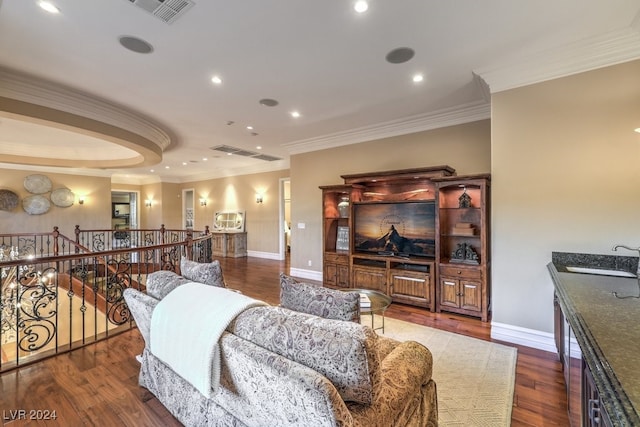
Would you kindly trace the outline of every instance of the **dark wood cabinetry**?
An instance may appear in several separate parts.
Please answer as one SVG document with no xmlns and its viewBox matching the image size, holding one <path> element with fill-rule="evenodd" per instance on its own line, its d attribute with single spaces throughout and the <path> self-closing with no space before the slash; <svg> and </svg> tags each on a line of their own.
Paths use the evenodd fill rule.
<svg viewBox="0 0 640 427">
<path fill-rule="evenodd" d="M 390 296 L 394 301 L 424 307 L 433 311 L 444 310 L 480 317 L 484 321 L 488 320 L 490 293 L 489 288 L 489 252 L 488 211 L 489 175 L 454 176 L 455 170 L 447 166 L 432 167 L 349 175 L 343 175 L 344 184 L 319 187 L 322 191 L 323 280 L 325 286 L 337 288 L 351 287 L 378 290 Z M 354 249 L 354 204 L 428 202 L 435 203 L 435 224 L 430 228 L 435 234 L 434 250 L 417 255 L 397 253 L 387 254 L 383 251 L 368 253 Z M 471 200 L 461 208 L 459 198 L 464 192 Z M 459 247 L 462 258 L 458 259 L 451 254 Z"/>
<path fill-rule="evenodd" d="M 342 288 L 349 287 L 350 277 L 350 252 L 351 226 L 350 207 L 352 203 L 361 199 L 362 189 L 359 185 L 332 185 L 330 186 L 321 186 L 322 193 L 323 267 L 323 281 L 325 286 L 333 288 Z"/>
<path fill-rule="evenodd" d="M 603 405 L 595 384 L 591 371 L 581 356 L 581 351 L 573 333 L 572 329 L 563 312 L 557 295 L 554 295 L 554 338 L 562 366 L 567 394 L 567 404 L 569 420 L 572 427 L 609 427 L 613 425 L 607 412 Z"/>
<path fill-rule="evenodd" d="M 453 176 L 434 179 L 437 190 L 438 212 L 437 226 L 439 255 L 438 270 L 439 281 L 437 305 L 437 311 L 449 311 L 479 317 L 484 321 L 488 321 L 490 304 L 489 189 L 489 175 Z"/>
</svg>

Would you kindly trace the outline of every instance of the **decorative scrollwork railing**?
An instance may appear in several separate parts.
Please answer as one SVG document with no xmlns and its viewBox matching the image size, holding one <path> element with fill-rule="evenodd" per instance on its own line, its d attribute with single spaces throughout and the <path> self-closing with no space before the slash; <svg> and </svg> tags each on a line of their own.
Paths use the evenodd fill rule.
<svg viewBox="0 0 640 427">
<path fill-rule="evenodd" d="M 53 354 L 68 351 L 131 328 L 132 319 L 123 297 L 124 290 L 130 286 L 144 291 L 148 273 L 162 269 L 178 271 L 181 257 L 204 262 L 211 262 L 211 235 L 206 232 L 200 233 L 200 237 L 193 238 L 191 231 L 186 231 L 176 240 L 173 233 L 160 243 L 100 251 L 90 251 L 81 243 L 72 241 L 61 235 L 56 236 L 57 243 L 63 242 L 67 253 L 56 256 L 34 256 L 32 252 L 41 253 L 49 252 L 39 248 L 53 248 L 53 235 L 49 246 L 40 244 L 38 238 L 31 239 L 37 243 L 18 246 L 18 239 L 5 238 L 15 246 L 0 246 L 0 372 L 15 368 Z M 98 233 L 93 233 L 88 241 L 93 242 Z M 138 230 L 132 230 L 131 235 L 137 235 Z M 110 239 L 113 233 L 102 235 Z"/>
</svg>

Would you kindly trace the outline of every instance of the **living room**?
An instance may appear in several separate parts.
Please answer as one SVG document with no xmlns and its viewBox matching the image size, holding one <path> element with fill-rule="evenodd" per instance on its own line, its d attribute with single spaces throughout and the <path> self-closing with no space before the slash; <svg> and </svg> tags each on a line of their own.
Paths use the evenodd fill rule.
<svg viewBox="0 0 640 427">
<path fill-rule="evenodd" d="M 566 45 L 552 53 L 567 59 L 579 56 L 590 60 L 554 62 L 535 58 L 507 69 L 485 71 L 483 78 L 491 89 L 484 102 L 469 107 L 465 119 L 445 114 L 435 124 L 410 133 L 369 136 L 363 132 L 344 136 L 340 144 L 328 142 L 291 145 L 288 164 L 278 170 L 212 177 L 206 179 L 158 182 L 134 182 L 123 177 L 113 178 L 104 170 L 71 170 L 2 163 L 2 187 L 26 196 L 22 181 L 32 173 L 45 173 L 57 187 L 67 187 L 86 201 L 65 209 L 54 207 L 46 215 L 29 215 L 21 209 L 0 212 L 0 230 L 6 232 L 49 231 L 56 225 L 64 235 L 72 236 L 76 224 L 85 229 L 111 227 L 111 191 L 139 191 L 141 201 L 150 200 L 151 206 L 139 205 L 140 228 L 182 228 L 181 190 L 193 189 L 198 198 L 207 198 L 207 205 L 195 204 L 195 230 L 211 224 L 215 211 L 238 210 L 246 211 L 249 255 L 258 258 L 279 258 L 280 182 L 287 177 L 291 183 L 291 271 L 295 276 L 319 281 L 322 277 L 320 186 L 341 183 L 341 175 L 442 165 L 452 166 L 458 174 L 490 173 L 492 178 L 491 219 L 492 277 L 491 338 L 553 352 L 553 284 L 546 267 L 553 251 L 611 254 L 611 247 L 618 242 L 637 247 L 640 237 L 636 225 L 640 148 L 640 103 L 638 16 L 630 20 L 623 38 L 611 37 L 610 44 L 599 44 L 596 37 L 585 43 Z M 256 203 L 257 190 L 264 194 L 263 203 Z"/>
</svg>

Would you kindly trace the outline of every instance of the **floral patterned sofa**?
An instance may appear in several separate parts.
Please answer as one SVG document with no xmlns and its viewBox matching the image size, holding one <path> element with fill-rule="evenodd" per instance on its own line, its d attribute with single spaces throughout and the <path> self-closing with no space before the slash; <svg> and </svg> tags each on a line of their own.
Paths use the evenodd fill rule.
<svg viewBox="0 0 640 427">
<path fill-rule="evenodd" d="M 174 288 L 182 278 L 163 273 L 154 278 L 152 272 L 148 281 L 148 295 L 131 288 L 125 291 L 125 298 L 146 343 L 141 359 L 139 384 L 151 391 L 179 421 L 188 426 L 429 426 L 437 426 L 437 409 L 436 386 L 432 378 L 432 356 L 428 349 L 418 343 L 410 341 L 401 343 L 378 335 L 370 328 L 357 323 L 324 318 L 279 307 L 267 306 L 249 308 L 236 317 L 223 334 L 219 343 L 222 359 L 220 385 L 210 398 L 206 397 L 149 351 L 151 316 L 160 299 L 156 297 L 169 294 L 160 283 Z M 193 328 L 207 327 L 194 319 Z"/>
</svg>

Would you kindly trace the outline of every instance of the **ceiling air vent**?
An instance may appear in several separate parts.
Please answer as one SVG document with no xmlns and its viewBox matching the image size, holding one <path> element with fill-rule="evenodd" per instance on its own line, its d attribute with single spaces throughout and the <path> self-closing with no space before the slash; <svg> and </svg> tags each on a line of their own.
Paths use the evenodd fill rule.
<svg viewBox="0 0 640 427">
<path fill-rule="evenodd" d="M 281 158 L 249 151 L 239 148 L 226 145 L 220 145 L 218 146 L 210 147 L 211 150 L 236 155 L 254 158 L 255 159 L 269 161 L 282 160 Z"/>
<path fill-rule="evenodd" d="M 153 15 L 168 24 L 172 23 L 186 12 L 190 8 L 196 4 L 189 0 L 127 0 L 130 2 Z"/>
<path fill-rule="evenodd" d="M 267 161 L 271 161 L 282 160 L 281 158 L 273 156 L 261 154 L 254 156 L 254 158 Z"/>
</svg>

